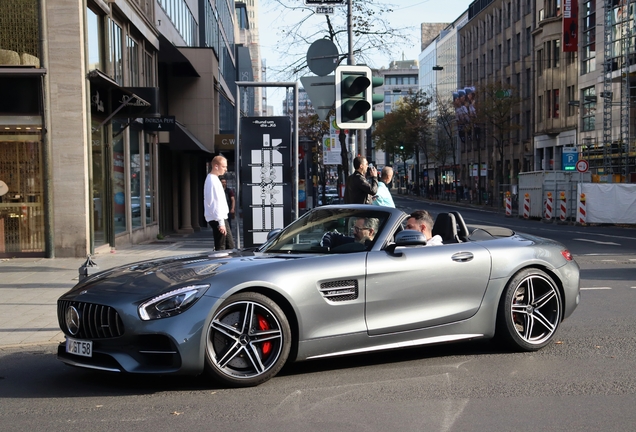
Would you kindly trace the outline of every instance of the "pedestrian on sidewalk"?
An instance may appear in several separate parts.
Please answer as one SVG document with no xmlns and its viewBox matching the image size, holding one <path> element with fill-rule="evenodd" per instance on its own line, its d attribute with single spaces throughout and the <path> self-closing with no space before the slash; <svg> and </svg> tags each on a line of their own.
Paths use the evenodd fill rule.
<svg viewBox="0 0 636 432">
<path fill-rule="evenodd" d="M 380 179 L 378 185 L 377 193 L 374 197 L 373 205 L 392 207 L 395 208 L 395 205 L 388 187 L 392 179 L 393 175 L 393 168 L 389 166 L 382 167 Z"/>
<path fill-rule="evenodd" d="M 368 163 L 366 158 L 358 155 L 353 161 L 354 169 L 354 173 L 349 176 L 346 181 L 344 200 L 344 204 L 372 204 L 372 196 L 376 195 L 378 188 L 377 170 L 374 166 L 369 167 Z M 369 180 L 366 180 L 367 168 L 369 168 Z"/>
<path fill-rule="evenodd" d="M 232 189 L 227 187 L 227 180 L 225 177 L 221 177 L 220 179 L 224 190 L 227 202 L 229 209 L 229 214 L 228 218 L 230 229 L 232 226 L 232 222 L 235 217 L 235 194 Z"/>
<path fill-rule="evenodd" d="M 227 159 L 220 155 L 213 158 L 210 171 L 207 176 L 204 187 L 204 212 L 205 218 L 209 225 L 212 229 L 214 238 L 215 250 L 234 249 L 234 242 L 228 221 L 229 207 L 222 184 L 219 177 L 225 174 L 227 170 Z"/>
</svg>

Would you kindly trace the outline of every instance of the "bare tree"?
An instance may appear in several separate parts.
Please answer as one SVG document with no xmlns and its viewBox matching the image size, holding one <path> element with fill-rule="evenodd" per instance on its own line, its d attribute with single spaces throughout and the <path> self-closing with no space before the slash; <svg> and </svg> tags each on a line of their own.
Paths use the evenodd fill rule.
<svg viewBox="0 0 636 432">
<path fill-rule="evenodd" d="M 316 40 L 326 38 L 333 41 L 341 55 L 338 61 L 346 58 L 348 51 L 347 7 L 335 7 L 333 15 L 315 14 L 315 7 L 307 6 L 300 0 L 264 0 L 263 7 L 273 7 L 281 13 L 272 28 L 278 27 L 279 37 L 277 52 L 287 62 L 285 66 L 275 71 L 286 77 L 294 77 L 307 69 L 306 55 L 308 47 Z M 353 0 L 352 6 L 353 34 L 353 54 L 357 62 L 373 66 L 372 57 L 379 53 L 389 57 L 395 54 L 399 47 L 413 42 L 406 29 L 392 27 L 386 18 L 387 14 L 393 12 L 393 5 L 377 0 Z"/>
<path fill-rule="evenodd" d="M 478 87 L 477 95 L 476 122 L 485 126 L 482 130 L 482 134 L 493 144 L 493 162 L 496 167 L 497 188 L 504 183 L 504 167 L 505 147 L 510 141 L 512 133 L 519 130 L 523 127 L 516 120 L 522 98 L 515 87 L 505 83 L 490 83 Z M 497 166 L 497 161 L 502 162 Z"/>
</svg>

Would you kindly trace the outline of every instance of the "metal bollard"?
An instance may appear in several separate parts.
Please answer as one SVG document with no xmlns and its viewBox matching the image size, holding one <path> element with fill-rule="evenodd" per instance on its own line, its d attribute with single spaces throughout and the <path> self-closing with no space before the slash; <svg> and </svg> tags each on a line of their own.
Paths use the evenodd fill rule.
<svg viewBox="0 0 636 432">
<path fill-rule="evenodd" d="M 79 281 L 81 281 L 90 275 L 97 273 L 99 271 L 99 267 L 97 265 L 92 259 L 91 255 L 89 253 L 85 262 L 78 268 L 79 274 Z"/>
</svg>

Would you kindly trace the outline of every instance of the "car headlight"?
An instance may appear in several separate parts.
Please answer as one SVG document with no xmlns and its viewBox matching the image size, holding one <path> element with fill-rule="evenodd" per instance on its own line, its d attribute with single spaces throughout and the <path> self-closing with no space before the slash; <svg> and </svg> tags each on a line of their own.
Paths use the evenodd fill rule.
<svg viewBox="0 0 636 432">
<path fill-rule="evenodd" d="M 169 317 L 180 314 L 189 308 L 203 295 L 210 285 L 197 285 L 185 287 L 165 293 L 142 303 L 137 309 L 142 320 L 151 320 Z"/>
</svg>

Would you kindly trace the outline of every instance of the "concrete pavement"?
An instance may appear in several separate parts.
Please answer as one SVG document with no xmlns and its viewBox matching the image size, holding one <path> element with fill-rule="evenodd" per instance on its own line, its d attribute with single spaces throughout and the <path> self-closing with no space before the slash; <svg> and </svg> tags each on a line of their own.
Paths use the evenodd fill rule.
<svg viewBox="0 0 636 432">
<path fill-rule="evenodd" d="M 79 276 L 78 268 L 85 262 L 86 258 L 0 258 L 0 349 L 20 346 L 54 344 L 64 340 L 64 336 L 58 325 L 57 316 L 57 299 L 77 283 Z M 177 255 L 205 252 L 213 249 L 214 244 L 211 230 L 207 228 L 192 234 L 172 235 L 163 239 L 94 255 L 93 260 L 101 270 L 138 261 Z"/>
</svg>

